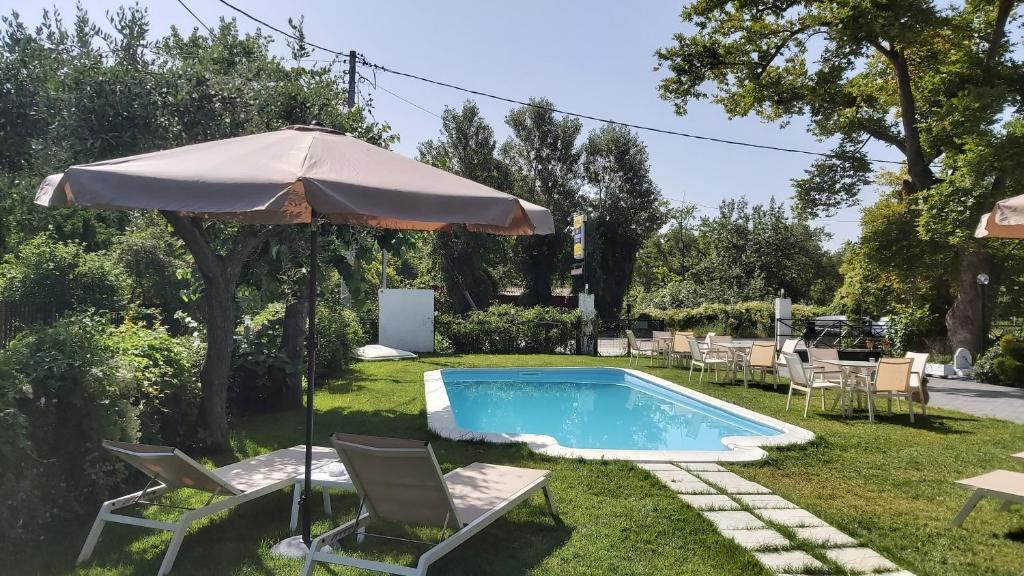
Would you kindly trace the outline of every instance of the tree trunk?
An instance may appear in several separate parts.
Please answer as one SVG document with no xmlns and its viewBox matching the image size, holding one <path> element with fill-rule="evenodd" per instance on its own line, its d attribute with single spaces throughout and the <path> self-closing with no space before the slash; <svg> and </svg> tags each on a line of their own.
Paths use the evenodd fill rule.
<svg viewBox="0 0 1024 576">
<path fill-rule="evenodd" d="M 234 284 L 225 277 L 213 278 L 204 273 L 204 290 L 203 297 L 206 313 L 207 343 L 206 355 L 201 372 L 202 406 L 209 447 L 216 449 L 226 449 L 230 447 L 227 420 L 226 402 L 232 357 L 235 322 L 235 313 Z"/>
<path fill-rule="evenodd" d="M 992 290 L 992 286 L 982 287 L 977 284 L 977 275 L 982 272 L 992 275 L 993 260 L 990 253 L 976 243 L 967 251 L 961 254 L 957 287 L 957 297 L 945 318 L 948 340 L 953 349 L 961 347 L 968 349 L 976 358 L 983 344 L 981 332 L 983 324 L 981 307 L 982 289 Z M 986 302 L 986 315 L 990 315 L 992 307 L 991 302 Z M 986 299 L 993 296 L 990 291 Z"/>
<path fill-rule="evenodd" d="M 292 408 L 302 407 L 302 384 L 303 348 L 306 332 L 305 328 L 308 310 L 308 304 L 306 299 L 300 299 L 290 303 L 286 306 L 284 314 L 281 344 L 281 351 L 288 360 L 288 370 L 280 370 L 274 376 L 275 385 L 281 390 L 284 406 Z"/>
</svg>

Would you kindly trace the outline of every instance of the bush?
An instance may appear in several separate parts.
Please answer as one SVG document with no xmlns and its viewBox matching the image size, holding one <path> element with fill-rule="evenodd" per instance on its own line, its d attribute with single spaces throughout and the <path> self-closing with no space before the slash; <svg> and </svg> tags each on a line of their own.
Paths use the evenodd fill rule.
<svg viewBox="0 0 1024 576">
<path fill-rule="evenodd" d="M 199 390 L 196 368 L 203 351 L 195 349 L 191 339 L 170 337 L 163 329 L 150 330 L 130 323 L 114 329 L 95 316 L 73 315 L 51 326 L 22 333 L 0 356 L 0 504 L 6 515 L 0 526 L 0 548 L 43 535 L 41 529 L 52 520 L 82 513 L 93 514 L 100 502 L 123 490 L 129 469 L 101 448 L 101 441 L 107 439 L 187 446 L 196 443 Z"/>
<path fill-rule="evenodd" d="M 579 328 L 580 316 L 578 310 L 566 311 L 551 307 L 540 307 L 524 308 L 512 305 L 495 305 L 484 311 L 476 311 L 464 316 L 441 314 L 435 318 L 435 328 L 441 341 L 453 351 L 463 353 L 549 353 L 574 351 Z"/>
<path fill-rule="evenodd" d="M 330 375 L 336 374 L 351 363 L 355 348 L 364 345 L 366 341 L 359 318 L 355 312 L 335 301 L 330 300 L 317 303 L 317 328 L 318 344 L 316 360 L 316 369 L 318 374 Z"/>
<path fill-rule="evenodd" d="M 759 301 L 731 304 L 705 304 L 692 308 L 683 308 L 664 310 L 654 310 L 646 312 L 654 319 L 664 321 L 666 329 L 688 331 L 700 333 L 712 332 L 750 337 L 769 337 L 775 334 L 774 311 L 774 303 Z M 791 308 L 795 320 L 806 320 L 828 314 L 827 307 L 796 304 Z"/>
<path fill-rule="evenodd" d="M 997 345 L 987 350 L 977 362 L 974 369 L 974 374 L 977 379 L 988 383 L 1006 385 L 1018 387 L 1024 387 L 1024 343 L 1014 336 L 1008 335 L 1002 338 Z"/>
<path fill-rule="evenodd" d="M 272 376 L 277 370 L 300 370 L 301 367 L 292 366 L 288 359 L 280 350 L 284 311 L 284 303 L 276 302 L 270 304 L 253 317 L 250 325 L 241 327 L 236 334 L 231 375 L 228 392 L 229 409 L 234 413 L 242 413 L 250 411 L 267 411 L 279 408 L 283 402 L 282 391 Z"/>
<path fill-rule="evenodd" d="M 133 403 L 137 407 L 140 426 L 140 441 L 186 448 L 200 444 L 202 439 L 198 433 L 201 401 L 201 387 L 198 377 L 205 351 L 191 339 L 171 337 L 164 328 L 149 329 L 135 324 L 127 323 L 108 332 L 105 338 L 106 343 L 131 370 L 137 395 Z"/>
<path fill-rule="evenodd" d="M 42 502 L 33 502 L 33 493 L 29 492 L 26 499 L 4 487 L 4 497 L 18 496 L 10 510 L 19 525 L 20 536 L 35 535 L 38 528 L 58 516 L 95 510 L 97 503 L 109 497 L 120 486 L 126 475 L 126 468 L 101 449 L 103 439 L 134 440 L 138 438 L 137 409 L 130 403 L 135 391 L 130 372 L 104 343 L 106 326 L 92 318 L 75 317 L 59 322 L 51 328 L 22 334 L 0 357 L 0 384 L 6 388 L 5 395 L 14 399 L 12 407 L 5 410 L 5 421 L 13 423 L 14 429 L 4 431 L 18 447 L 19 457 L 14 459 L 27 467 L 18 471 L 22 483 L 32 485 L 44 498 Z M 4 526 L 10 524 L 10 518 L 5 518 Z"/>
<path fill-rule="evenodd" d="M 83 310 L 90 309 L 119 312 L 128 309 L 130 297 L 131 282 L 126 272 L 105 252 L 86 252 L 80 243 L 68 242 L 59 242 L 47 234 L 42 234 L 20 246 L 15 254 L 8 256 L 0 267 L 0 299 L 9 300 L 53 302 L 57 314 L 69 310 Z"/>
</svg>

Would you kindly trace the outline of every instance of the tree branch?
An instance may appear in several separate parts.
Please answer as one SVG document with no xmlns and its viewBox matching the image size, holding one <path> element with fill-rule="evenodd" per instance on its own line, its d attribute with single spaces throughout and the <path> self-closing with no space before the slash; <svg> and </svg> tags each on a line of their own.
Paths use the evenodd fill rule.
<svg viewBox="0 0 1024 576">
<path fill-rule="evenodd" d="M 275 228 L 271 226 L 266 226 L 259 230 L 253 227 L 249 226 L 237 241 L 233 248 L 225 255 L 224 259 L 226 268 L 229 275 L 233 280 L 237 280 L 243 264 L 256 250 L 276 232 Z"/>
<path fill-rule="evenodd" d="M 770 57 L 762 63 L 760 70 L 754 74 L 755 80 L 760 80 L 774 61 L 778 58 L 781 53 L 790 42 L 801 34 L 809 30 L 811 27 L 799 27 L 786 34 L 782 41 L 779 42 L 777 46 L 770 51 Z"/>
<path fill-rule="evenodd" d="M 1002 43 L 1005 38 L 1005 29 L 1010 15 L 1017 0 L 999 0 L 997 7 L 996 17 L 989 43 L 986 55 L 986 63 L 992 63 L 999 54 Z"/>
<path fill-rule="evenodd" d="M 167 211 L 160 211 L 161 215 L 165 218 L 177 234 L 185 243 L 204 277 L 208 279 L 216 279 L 221 276 L 223 265 L 221 256 L 214 251 L 203 230 L 202 225 L 193 218 L 177 212 Z"/>
</svg>

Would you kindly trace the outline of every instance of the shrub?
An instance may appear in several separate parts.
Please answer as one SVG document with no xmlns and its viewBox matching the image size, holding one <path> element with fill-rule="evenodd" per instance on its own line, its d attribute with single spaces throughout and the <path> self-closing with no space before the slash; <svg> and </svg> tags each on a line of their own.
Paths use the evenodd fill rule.
<svg viewBox="0 0 1024 576">
<path fill-rule="evenodd" d="M 0 267 L 0 299 L 12 300 L 53 302 L 56 312 L 91 309 L 107 311 L 123 311 L 127 309 L 130 298 L 131 282 L 126 272 L 105 252 L 86 252 L 80 243 L 68 242 L 59 242 L 47 234 L 41 234 L 22 245 L 15 254 L 8 256 Z"/>
<path fill-rule="evenodd" d="M 276 302 L 270 304 L 253 317 L 250 325 L 241 327 L 236 334 L 228 396 L 229 407 L 233 413 L 241 413 L 249 411 L 266 411 L 279 408 L 283 401 L 282 392 L 271 376 L 277 370 L 295 370 L 301 367 L 293 367 L 280 349 L 284 303 Z"/>
<path fill-rule="evenodd" d="M 317 310 L 317 330 L 318 344 L 316 360 L 316 373 L 326 375 L 335 374 L 351 364 L 354 349 L 365 344 L 365 338 L 359 318 L 355 312 L 335 301 L 329 300 L 318 303 Z"/>
<path fill-rule="evenodd" d="M 137 408 L 130 403 L 135 391 L 130 372 L 103 341 L 107 327 L 93 318 L 79 316 L 63 320 L 52 327 L 22 334 L 0 357 L 0 371 L 7 396 L 14 398 L 13 407 L 5 410 L 5 421 L 14 423 L 14 429 L 5 431 L 20 448 L 18 460 L 27 468 L 18 471 L 23 483 L 31 483 L 46 502 L 32 502 L 32 492 L 27 501 L 14 502 L 13 515 L 21 521 L 22 536 L 29 535 L 58 515 L 72 514 L 95 509 L 96 503 L 110 496 L 121 484 L 126 474 L 126 468 L 102 450 L 101 441 L 105 439 L 134 440 L 138 438 Z"/>
<path fill-rule="evenodd" d="M 1024 343 L 1014 336 L 1008 335 L 999 340 L 998 345 L 991 348 L 977 361 L 974 371 L 977 379 L 990 383 L 1019 387 L 1024 387 Z"/>
<path fill-rule="evenodd" d="M 133 403 L 137 406 L 140 425 L 140 441 L 185 448 L 200 444 L 198 429 L 201 400 L 199 376 L 204 351 L 190 338 L 177 338 L 170 336 L 164 328 L 149 329 L 132 323 L 127 323 L 108 332 L 105 338 L 106 343 L 132 371 L 137 396 Z"/>
<path fill-rule="evenodd" d="M 549 353 L 574 351 L 580 318 L 578 310 L 564 311 L 551 307 L 539 307 L 525 308 L 512 305 L 495 305 L 484 311 L 476 311 L 464 316 L 441 314 L 435 318 L 435 328 L 440 338 L 452 351 L 464 353 Z"/>
<path fill-rule="evenodd" d="M 774 306 L 771 302 L 753 301 L 734 304 L 705 304 L 692 308 L 681 308 L 665 310 L 653 310 L 647 312 L 653 319 L 665 321 L 666 329 L 699 332 L 712 332 L 752 337 L 769 337 L 775 334 L 774 313 Z M 826 315 L 828 311 L 827 307 L 796 304 L 792 308 L 794 319 L 801 320 L 812 319 L 817 316 Z"/>
</svg>

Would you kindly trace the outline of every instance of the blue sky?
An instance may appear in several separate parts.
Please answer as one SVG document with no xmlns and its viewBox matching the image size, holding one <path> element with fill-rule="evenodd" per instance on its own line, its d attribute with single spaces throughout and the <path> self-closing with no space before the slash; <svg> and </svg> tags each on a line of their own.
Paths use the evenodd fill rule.
<svg viewBox="0 0 1024 576">
<path fill-rule="evenodd" d="M 391 68 L 521 100 L 534 96 L 548 97 L 560 108 L 616 120 L 718 137 L 795 148 L 828 151 L 828 145 L 815 140 L 798 120 L 785 129 L 750 118 L 730 119 L 717 105 L 694 103 L 686 117 L 675 116 L 671 105 L 658 97 L 657 84 L 663 73 L 654 71 L 654 50 L 671 42 L 672 34 L 683 29 L 678 16 L 683 3 L 672 1 L 627 2 L 607 0 L 472 2 L 454 0 L 414 1 L 304 1 L 238 0 L 235 4 L 267 22 L 285 28 L 288 17 L 304 16 L 309 41 L 343 51 L 356 49 L 371 61 Z M 650 152 L 652 175 L 667 198 L 697 203 L 705 213 L 723 199 L 744 196 L 754 203 L 791 196 L 790 179 L 801 175 L 812 159 L 803 155 L 750 149 L 645 132 L 640 133 Z M 376 118 L 389 123 L 402 138 L 395 150 L 414 157 L 417 143 L 437 136 L 441 123 L 436 117 L 380 90 L 372 94 Z M 377 74 L 377 84 L 438 115 L 447 106 L 459 106 L 469 95 L 389 74 Z M 173 24 L 190 31 L 197 24 L 176 0 L 147 2 L 154 36 L 166 33 Z M 817 223 L 833 233 L 832 247 L 858 236 L 858 207 Z M 49 1 L 9 0 L 7 10 L 17 10 L 28 24 L 38 22 L 43 7 L 55 6 L 69 17 L 74 11 L 74 0 Z M 509 134 L 502 120 L 512 105 L 481 98 L 475 98 L 501 141 Z M 215 0 L 184 0 L 209 25 L 222 16 L 234 16 L 230 9 Z M 105 11 L 123 3 L 116 0 L 89 0 L 84 2 L 94 19 L 103 20 Z M 873 157 L 899 159 L 897 151 L 880 146 L 868 149 Z M 241 30 L 255 30 L 255 24 L 238 15 Z M 275 42 L 274 51 L 287 56 L 284 40 Z M 866 189 L 863 201 L 871 204 L 875 194 Z M 584 121 L 585 132 L 598 126 L 596 122 Z M 319 51 L 314 58 L 330 58 Z"/>
</svg>

